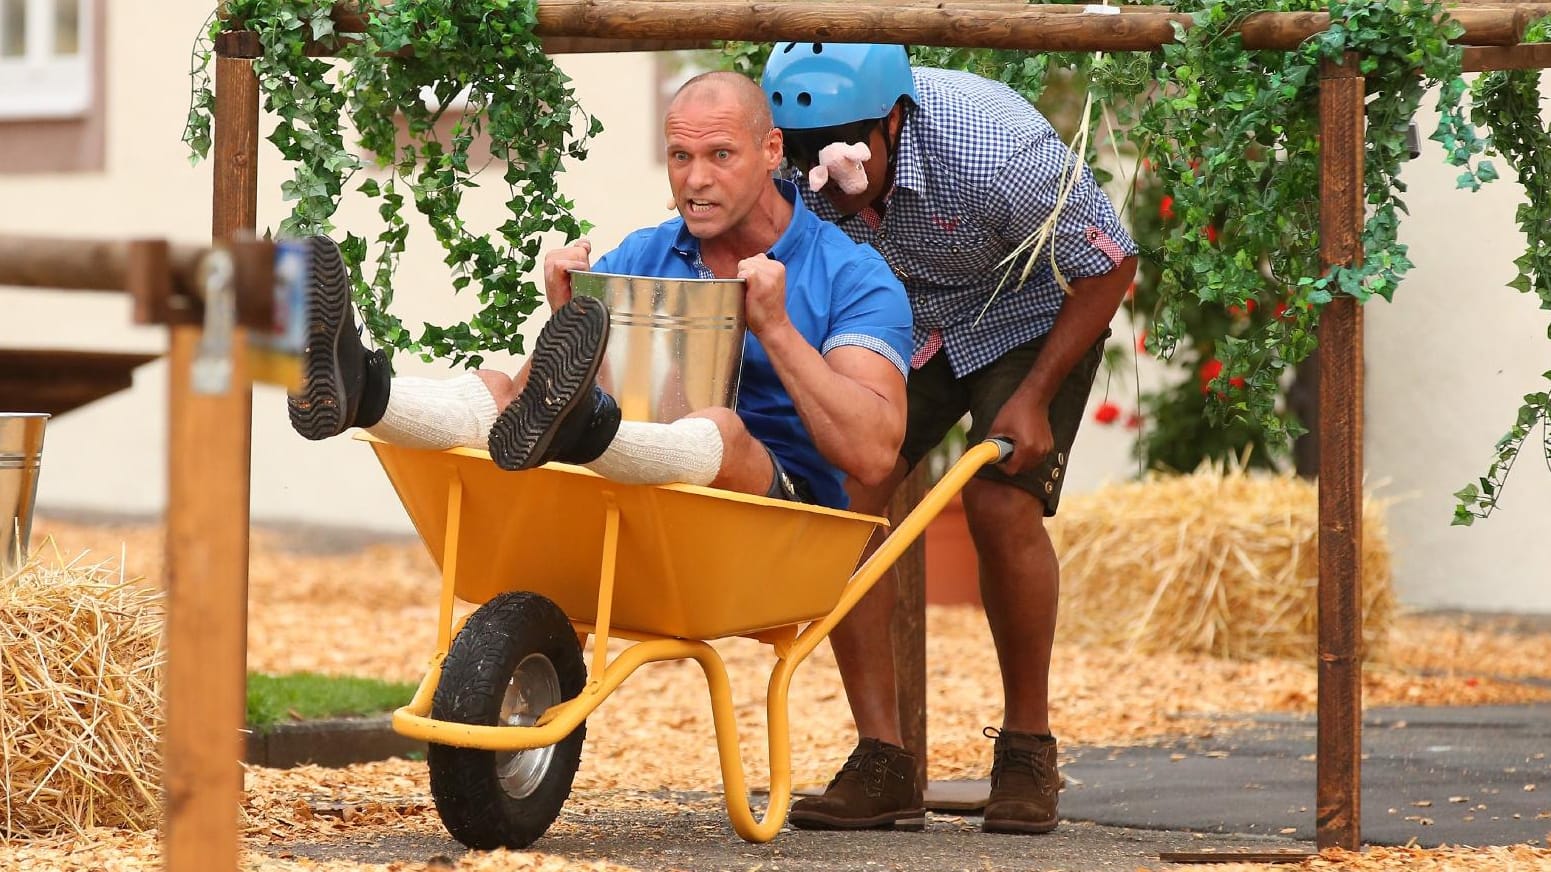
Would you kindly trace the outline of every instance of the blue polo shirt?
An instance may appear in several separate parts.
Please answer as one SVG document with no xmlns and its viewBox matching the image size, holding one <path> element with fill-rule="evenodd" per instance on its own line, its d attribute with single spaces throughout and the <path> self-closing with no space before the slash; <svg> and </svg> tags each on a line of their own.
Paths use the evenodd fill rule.
<svg viewBox="0 0 1551 872">
<path fill-rule="evenodd" d="M 885 357 L 904 374 L 911 345 L 911 312 L 905 291 L 876 249 L 853 242 L 838 227 L 817 217 L 805 207 L 794 185 L 784 179 L 773 181 L 793 208 L 792 221 L 768 254 L 786 267 L 786 308 L 792 324 L 812 346 L 824 354 L 843 345 L 862 346 Z M 817 504 L 845 509 L 849 502 L 842 486 L 843 474 L 820 455 L 759 339 L 750 331 L 746 336 L 736 411 L 751 434 L 771 449 L 789 475 L 807 481 Z M 716 278 L 701 260 L 699 241 L 688 232 L 680 216 L 655 227 L 636 231 L 592 267 L 601 272 L 668 278 Z"/>
</svg>

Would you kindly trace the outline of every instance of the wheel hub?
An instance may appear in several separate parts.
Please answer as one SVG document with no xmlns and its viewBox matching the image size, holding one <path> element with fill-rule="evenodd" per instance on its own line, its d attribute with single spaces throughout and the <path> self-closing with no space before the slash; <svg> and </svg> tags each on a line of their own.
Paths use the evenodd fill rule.
<svg viewBox="0 0 1551 872">
<path fill-rule="evenodd" d="M 543 654 L 533 653 L 524 658 L 514 670 L 503 698 L 499 724 L 506 726 L 533 726 L 546 710 L 562 701 L 558 674 L 551 660 Z M 552 760 L 554 746 L 511 752 L 498 752 L 496 756 L 497 777 L 502 789 L 514 799 L 524 799 L 533 793 L 541 784 Z"/>
</svg>

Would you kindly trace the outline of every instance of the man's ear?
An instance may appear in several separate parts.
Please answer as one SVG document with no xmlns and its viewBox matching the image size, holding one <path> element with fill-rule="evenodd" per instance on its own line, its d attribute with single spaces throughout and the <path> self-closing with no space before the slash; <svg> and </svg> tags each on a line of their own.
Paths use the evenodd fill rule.
<svg viewBox="0 0 1551 872">
<path fill-rule="evenodd" d="M 765 138 L 764 145 L 771 170 L 778 169 L 784 156 L 784 133 L 779 127 L 772 127 Z"/>
<path fill-rule="evenodd" d="M 904 110 L 901 103 L 897 102 L 885 119 L 885 127 L 888 140 L 892 147 L 897 142 L 903 123 Z"/>
</svg>

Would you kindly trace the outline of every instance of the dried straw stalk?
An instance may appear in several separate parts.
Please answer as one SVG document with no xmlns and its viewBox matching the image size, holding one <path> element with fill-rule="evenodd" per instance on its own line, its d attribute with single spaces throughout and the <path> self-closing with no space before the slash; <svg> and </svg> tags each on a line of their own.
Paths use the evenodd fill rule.
<svg viewBox="0 0 1551 872">
<path fill-rule="evenodd" d="M 157 824 L 160 762 L 162 601 L 160 593 L 134 581 L 128 581 L 106 564 L 85 565 L 79 558 L 68 563 L 56 554 L 53 566 L 37 558 L 0 582 L 0 771 L 4 796 L 0 819 L 0 839 L 49 836 L 100 826 L 147 828 Z"/>
<path fill-rule="evenodd" d="M 1205 467 L 1189 475 L 1160 475 L 1067 498 L 1052 529 L 1062 561 L 1061 639 L 1122 646 L 1136 652 L 1195 652 L 1237 659 L 1307 656 L 1316 649 L 1318 562 L 1317 485 L 1291 476 L 1258 475 Z M 1368 658 L 1380 655 L 1395 612 L 1388 544 L 1380 504 L 1368 497 L 1364 507 L 1363 564 L 1364 641 Z"/>
</svg>

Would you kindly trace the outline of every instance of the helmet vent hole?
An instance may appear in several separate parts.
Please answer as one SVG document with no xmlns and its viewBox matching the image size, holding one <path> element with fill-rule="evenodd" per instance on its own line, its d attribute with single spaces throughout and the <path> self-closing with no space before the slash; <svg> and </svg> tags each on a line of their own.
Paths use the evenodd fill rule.
<svg viewBox="0 0 1551 872">
<path fill-rule="evenodd" d="M 772 92 L 771 97 L 772 103 L 776 106 L 781 106 L 783 103 L 783 95 L 778 91 Z"/>
<path fill-rule="evenodd" d="M 822 43 L 814 43 L 813 48 L 814 54 L 820 54 L 824 51 L 824 47 Z"/>
<path fill-rule="evenodd" d="M 809 92 L 800 92 L 797 97 L 797 103 L 801 106 L 806 107 L 810 106 L 812 102 L 812 98 Z"/>
<path fill-rule="evenodd" d="M 782 48 L 782 53 L 789 53 L 796 47 L 796 43 L 788 43 Z"/>
</svg>

